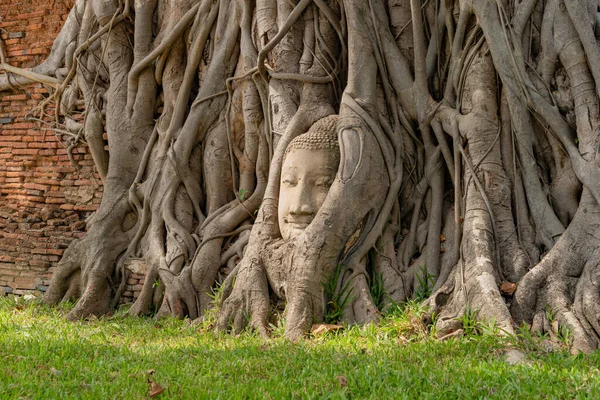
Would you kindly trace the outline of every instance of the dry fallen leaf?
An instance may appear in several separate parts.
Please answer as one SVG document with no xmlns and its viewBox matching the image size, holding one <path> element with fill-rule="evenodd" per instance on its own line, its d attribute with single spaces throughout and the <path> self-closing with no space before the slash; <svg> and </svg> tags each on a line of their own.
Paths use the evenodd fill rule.
<svg viewBox="0 0 600 400">
<path fill-rule="evenodd" d="M 336 377 L 341 387 L 346 387 L 348 385 L 348 381 L 346 377 L 342 375 Z"/>
<path fill-rule="evenodd" d="M 343 328 L 343 326 L 341 325 L 327 324 L 314 324 L 311 329 L 311 333 L 316 336 L 318 336 L 324 334 L 328 332 L 334 332 L 339 330 Z"/>
<path fill-rule="evenodd" d="M 150 382 L 150 392 L 149 396 L 151 397 L 155 397 L 161 394 L 164 390 L 164 389 L 162 386 L 155 382 Z"/>
<path fill-rule="evenodd" d="M 515 283 L 509 282 L 503 282 L 500 287 L 500 290 L 502 294 L 508 296 L 512 296 L 515 291 L 517 286 Z"/>
</svg>

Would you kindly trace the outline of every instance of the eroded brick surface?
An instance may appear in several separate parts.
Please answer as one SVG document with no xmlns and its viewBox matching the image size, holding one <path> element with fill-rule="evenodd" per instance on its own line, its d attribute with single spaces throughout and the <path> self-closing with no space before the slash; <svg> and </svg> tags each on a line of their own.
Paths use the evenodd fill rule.
<svg viewBox="0 0 600 400">
<path fill-rule="evenodd" d="M 79 165 L 78 169 L 71 163 L 60 137 L 43 124 L 26 120 L 26 115 L 49 94 L 41 85 L 32 85 L 23 90 L 0 93 L 0 293 L 12 292 L 17 294 L 45 290 L 56 264 L 71 241 L 84 235 L 85 219 L 99 206 L 102 190 L 100 178 L 94 171 L 93 161 L 86 145 L 80 146 L 73 151 L 73 156 Z M 58 33 L 72 5 L 71 0 L 0 0 L 0 27 L 9 63 L 14 66 L 26 68 L 39 64 L 49 55 L 54 38 Z M 48 107 L 45 114 L 54 115 L 53 107 Z"/>
</svg>

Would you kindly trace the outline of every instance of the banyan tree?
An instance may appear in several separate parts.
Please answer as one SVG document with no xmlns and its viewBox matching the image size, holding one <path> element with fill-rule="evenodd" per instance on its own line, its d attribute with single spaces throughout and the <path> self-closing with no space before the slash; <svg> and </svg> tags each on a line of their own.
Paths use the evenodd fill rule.
<svg viewBox="0 0 600 400">
<path fill-rule="evenodd" d="M 85 138 L 104 186 L 101 205 L 89 222 L 87 236 L 70 244 L 55 272 L 44 300 L 51 305 L 66 299 L 78 299 L 69 319 L 105 314 L 118 303 L 128 276 L 127 263 L 133 259 L 146 264 L 145 284 L 129 313 L 199 318 L 218 306 L 216 329 L 240 331 L 248 326 L 267 336 L 273 310 L 284 309 L 286 337 L 299 338 L 322 319 L 362 324 L 374 322 L 391 306 L 416 298 L 426 302 L 440 335 L 458 330 L 465 312 L 510 334 L 522 324 L 535 331 L 552 333 L 565 328 L 571 332 L 572 350 L 593 351 L 600 342 L 600 16 L 597 0 L 76 0 L 47 61 L 29 70 L 12 69 L 0 83 L 3 89 L 33 81 L 45 82 L 52 93 L 36 111 L 60 126 Z M 45 115 L 47 105 L 55 105 L 56 113 Z"/>
</svg>

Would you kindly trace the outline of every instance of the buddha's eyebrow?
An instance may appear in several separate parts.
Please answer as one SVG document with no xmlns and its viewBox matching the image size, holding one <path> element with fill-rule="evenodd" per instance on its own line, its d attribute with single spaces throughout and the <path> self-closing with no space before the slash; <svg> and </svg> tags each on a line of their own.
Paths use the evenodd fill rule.
<svg viewBox="0 0 600 400">
<path fill-rule="evenodd" d="M 331 167 L 320 167 L 318 170 L 319 172 L 324 171 L 336 173 L 337 171 L 338 170 Z"/>
</svg>

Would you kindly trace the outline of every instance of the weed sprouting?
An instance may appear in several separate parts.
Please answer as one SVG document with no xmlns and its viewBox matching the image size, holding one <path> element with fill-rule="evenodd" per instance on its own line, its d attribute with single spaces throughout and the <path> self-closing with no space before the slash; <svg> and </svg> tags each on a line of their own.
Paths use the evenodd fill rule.
<svg viewBox="0 0 600 400">
<path fill-rule="evenodd" d="M 484 335 L 493 335 L 495 336 L 500 334 L 501 330 L 497 323 L 496 318 L 483 322 L 480 323 L 481 333 Z"/>
<path fill-rule="evenodd" d="M 417 282 L 418 284 L 415 290 L 414 295 L 415 300 L 419 301 L 423 301 L 429 297 L 435 284 L 435 280 L 436 276 L 431 274 L 427 270 L 426 265 L 424 265 L 419 267 L 419 271 L 416 275 Z"/>
<path fill-rule="evenodd" d="M 477 319 L 478 310 L 471 308 L 468 302 L 466 305 L 464 314 L 460 317 L 458 319 L 461 323 L 465 335 L 478 335 L 482 333 L 482 329 Z"/>
<path fill-rule="evenodd" d="M 335 323 L 340 321 L 344 309 L 350 300 L 353 289 L 351 287 L 351 281 L 349 281 L 337 292 L 337 285 L 342 273 L 342 264 L 338 263 L 333 274 L 322 283 L 327 300 L 328 298 L 327 306 L 324 317 L 324 321 L 327 323 Z"/>
<path fill-rule="evenodd" d="M 211 293 L 207 295 L 212 299 L 213 306 L 208 308 L 205 312 L 202 318 L 201 325 L 204 330 L 210 330 L 215 325 L 217 318 L 218 309 L 222 302 L 224 293 L 224 287 L 218 283 L 211 289 Z"/>
<path fill-rule="evenodd" d="M 516 331 L 514 335 L 509 335 L 508 337 L 512 344 L 528 352 L 542 352 L 542 347 L 540 343 L 546 337 L 539 334 L 532 333 L 531 329 L 526 324 L 522 324 L 516 328 Z"/>
<path fill-rule="evenodd" d="M 373 300 L 377 308 L 381 310 L 383 306 L 383 301 L 386 294 L 384 289 L 383 278 L 383 273 L 378 273 L 374 270 L 372 270 L 370 275 L 371 281 L 370 288 L 370 292 Z"/>
<path fill-rule="evenodd" d="M 274 321 L 269 323 L 269 329 L 270 327 L 272 337 L 276 338 L 284 336 L 286 321 L 285 317 L 280 312 L 274 312 L 269 319 Z"/>
<path fill-rule="evenodd" d="M 564 324 L 560 324 L 558 328 L 558 331 L 556 332 L 558 340 L 564 344 L 565 346 L 570 347 L 570 346 L 572 342 L 573 333 L 571 329 L 566 325 Z"/>
<path fill-rule="evenodd" d="M 561 324 L 557 321 L 553 312 L 548 305 L 545 310 L 546 316 L 550 324 L 554 329 L 556 334 L 556 338 L 564 345 L 568 347 L 571 345 L 572 338 L 573 334 L 572 330 L 565 324 Z"/>
<path fill-rule="evenodd" d="M 214 305 L 220 305 L 223 299 L 224 289 L 223 285 L 217 282 L 215 286 L 211 288 L 211 293 L 207 295 L 211 298 L 211 299 Z"/>
<path fill-rule="evenodd" d="M 377 309 L 382 310 L 384 300 L 386 295 L 384 287 L 383 274 L 379 272 L 374 268 L 376 261 L 378 250 L 381 246 L 380 242 L 381 238 L 377 242 L 376 246 L 371 249 L 368 253 L 368 261 L 367 265 L 370 266 L 367 268 L 369 275 L 370 285 L 370 290 L 371 296 L 375 305 Z M 387 229 L 387 223 L 386 226 Z M 385 227 L 384 230 L 385 233 Z"/>
</svg>

